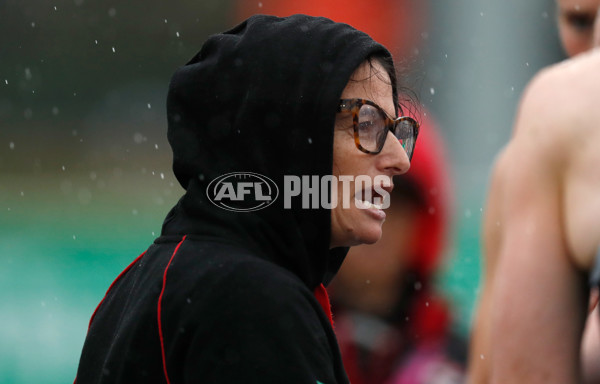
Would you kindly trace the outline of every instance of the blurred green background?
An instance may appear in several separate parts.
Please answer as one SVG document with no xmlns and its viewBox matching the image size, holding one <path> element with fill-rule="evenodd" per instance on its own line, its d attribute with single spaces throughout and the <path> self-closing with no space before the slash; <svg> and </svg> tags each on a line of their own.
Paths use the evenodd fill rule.
<svg viewBox="0 0 600 384">
<path fill-rule="evenodd" d="M 182 193 L 171 172 L 171 152 L 166 140 L 165 98 L 171 73 L 195 54 L 207 36 L 235 25 L 234 1 L 202 0 L 165 1 L 115 0 L 109 3 L 84 0 L 30 1 L 3 0 L 0 7 L 0 383 L 65 383 L 73 380 L 90 315 L 114 278 L 159 235 L 163 218 Z M 489 170 L 496 152 L 509 137 L 514 110 L 526 81 L 541 67 L 562 58 L 554 26 L 554 5 L 552 0 L 517 1 L 431 0 L 418 31 L 421 46 L 415 56 L 411 85 L 421 94 L 421 102 L 433 113 L 440 124 L 451 156 L 456 200 L 451 246 L 438 283 L 455 304 L 455 328 L 466 335 L 479 283 L 479 231 Z M 253 2 L 245 5 L 260 14 L 264 2 Z"/>
</svg>

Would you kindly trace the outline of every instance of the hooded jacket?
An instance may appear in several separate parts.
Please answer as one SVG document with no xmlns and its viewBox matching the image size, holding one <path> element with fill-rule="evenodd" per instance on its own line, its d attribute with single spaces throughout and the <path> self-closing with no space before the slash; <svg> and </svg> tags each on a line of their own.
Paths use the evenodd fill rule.
<svg viewBox="0 0 600 384">
<path fill-rule="evenodd" d="M 222 175 L 239 172 L 267 176 L 283 194 L 285 175 L 323 176 L 332 174 L 333 132 L 336 110 L 342 91 L 354 70 L 371 55 L 390 57 L 389 52 L 365 34 L 345 24 L 335 23 L 328 19 L 298 15 L 282 18 L 261 15 L 252 17 L 227 32 L 210 37 L 196 56 L 172 76 L 167 102 L 168 138 L 173 150 L 173 171 L 186 192 L 164 221 L 161 236 L 116 279 L 92 317 L 75 382 L 86 383 L 347 383 L 332 325 L 324 286 L 338 270 L 348 249 L 329 249 L 331 225 L 329 208 L 302 209 L 300 202 L 285 207 L 283 195 L 263 209 L 249 212 L 228 211 L 208 200 L 207 188 Z"/>
</svg>

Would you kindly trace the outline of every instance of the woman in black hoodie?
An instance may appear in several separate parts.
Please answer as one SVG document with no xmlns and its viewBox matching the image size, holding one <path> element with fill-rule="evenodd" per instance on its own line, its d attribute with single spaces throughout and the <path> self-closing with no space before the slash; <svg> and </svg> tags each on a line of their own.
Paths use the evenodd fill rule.
<svg viewBox="0 0 600 384">
<path fill-rule="evenodd" d="M 254 16 L 226 33 L 211 36 L 196 56 L 172 77 L 167 103 L 169 128 L 168 137 L 174 153 L 173 171 L 186 192 L 166 218 L 160 237 L 115 280 L 91 319 L 78 370 L 76 383 L 347 383 L 333 329 L 325 286 L 337 271 L 350 245 L 377 242 L 385 216 L 379 200 L 389 194 L 391 176 L 406 172 L 419 128 L 413 119 L 399 116 L 398 98 L 390 52 L 362 32 L 324 18 L 296 15 L 285 18 Z M 364 175 L 365 182 L 355 182 L 358 175 Z"/>
</svg>

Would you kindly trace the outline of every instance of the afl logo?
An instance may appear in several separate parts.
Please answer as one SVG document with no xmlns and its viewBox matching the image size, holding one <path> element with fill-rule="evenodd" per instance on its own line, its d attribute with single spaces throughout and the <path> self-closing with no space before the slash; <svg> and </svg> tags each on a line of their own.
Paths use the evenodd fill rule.
<svg viewBox="0 0 600 384">
<path fill-rule="evenodd" d="M 215 205 L 226 210 L 240 212 L 248 212 L 260 210 L 272 204 L 277 198 L 279 193 L 277 185 L 268 177 L 256 173 L 248 172 L 236 172 L 223 175 L 211 181 L 206 190 L 208 199 Z"/>
</svg>

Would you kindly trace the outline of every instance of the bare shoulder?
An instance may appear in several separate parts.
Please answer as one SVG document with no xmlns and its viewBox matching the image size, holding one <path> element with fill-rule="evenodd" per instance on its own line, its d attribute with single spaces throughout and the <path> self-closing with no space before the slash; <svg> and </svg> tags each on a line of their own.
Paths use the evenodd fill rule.
<svg viewBox="0 0 600 384">
<path fill-rule="evenodd" d="M 550 96 L 563 98 L 573 96 L 582 92 L 587 92 L 597 90 L 600 85 L 600 79 L 598 76 L 598 69 L 600 65 L 600 49 L 596 49 L 589 52 L 547 67 L 539 72 L 530 83 L 528 90 L 529 94 L 538 98 L 549 92 Z"/>
<path fill-rule="evenodd" d="M 554 191 L 560 195 L 560 210 L 564 212 L 561 225 L 568 252 L 572 260 L 582 269 L 589 269 L 600 242 L 600 212 L 600 178 L 597 171 L 600 160 L 600 90 L 600 50 L 596 50 L 547 68 L 540 72 L 529 85 L 522 99 L 516 123 L 515 133 L 510 145 L 515 148 L 513 159 L 522 168 L 536 169 L 533 178 L 546 174 L 551 182 L 545 185 L 545 191 Z M 526 182 L 531 186 L 531 174 Z"/>
<path fill-rule="evenodd" d="M 566 134 L 571 135 L 578 131 L 589 129 L 590 123 L 580 124 L 584 121 L 590 121 L 591 116 L 600 116 L 600 109 L 597 101 L 600 94 L 600 48 L 590 52 L 548 67 L 540 71 L 529 84 L 521 101 L 515 134 L 541 134 L 541 130 L 547 134 L 555 135 L 559 138 Z"/>
</svg>

